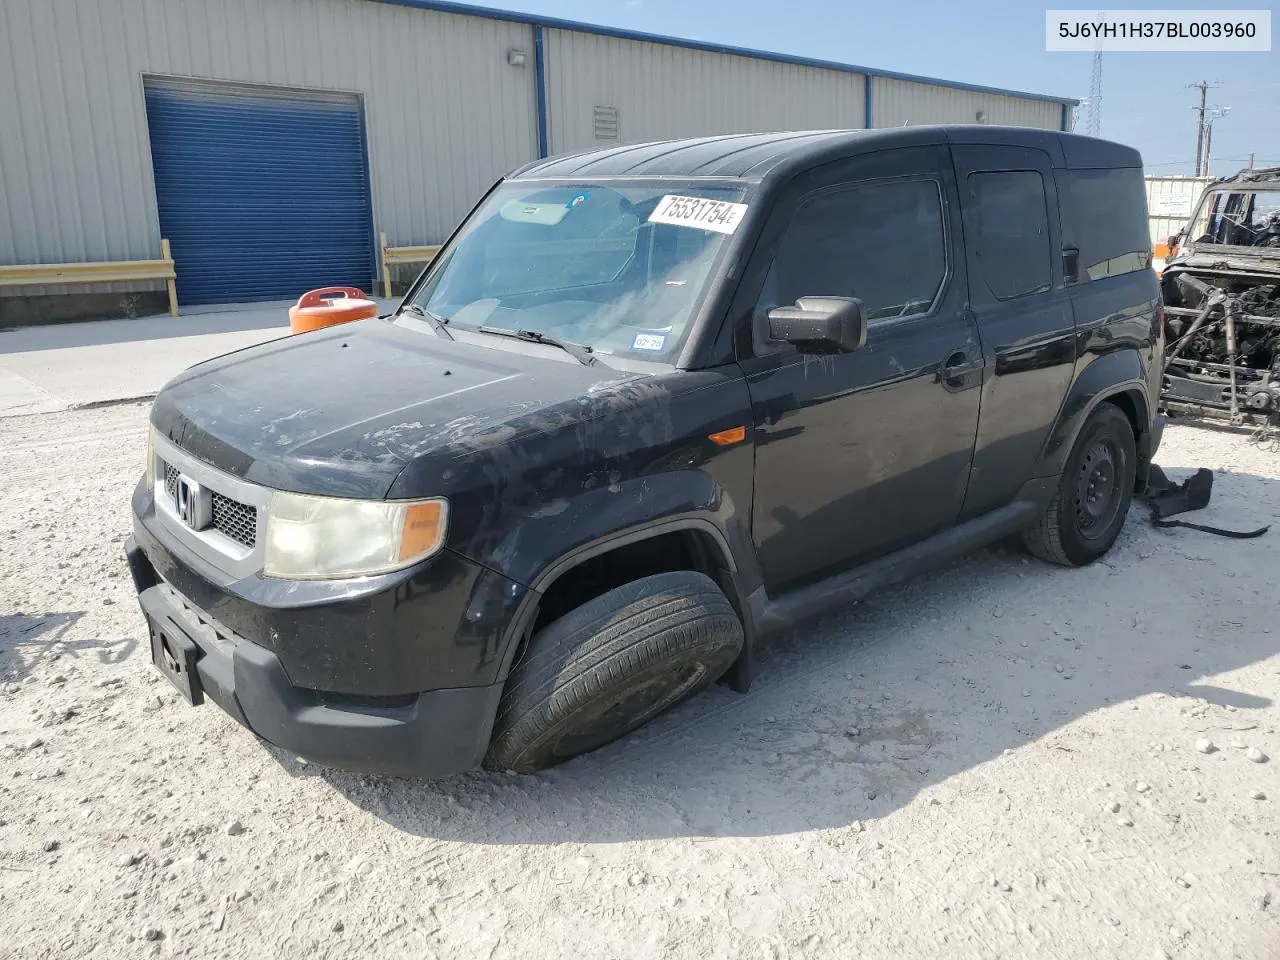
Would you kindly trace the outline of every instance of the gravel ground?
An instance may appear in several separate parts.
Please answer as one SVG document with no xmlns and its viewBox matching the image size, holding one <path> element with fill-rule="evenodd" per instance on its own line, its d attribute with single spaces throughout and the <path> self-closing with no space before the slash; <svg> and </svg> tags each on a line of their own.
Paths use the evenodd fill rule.
<svg viewBox="0 0 1280 960">
<path fill-rule="evenodd" d="M 536 777 L 476 774 L 436 783 L 361 777 L 324 770 L 264 746 L 213 706 L 192 710 L 153 670 L 120 548 L 144 449 L 144 405 L 0 420 L 0 956 L 29 958 L 194 956 L 483 958 L 1100 957 L 1280 958 L 1280 602 L 1280 528 L 1255 542 L 1152 529 L 1136 508 L 1113 554 L 1085 571 L 1049 568 L 1008 547 L 981 552 L 924 581 L 893 589 L 770 647 L 749 696 L 716 689 L 615 746 Z M 1228 432 L 1171 427 L 1159 461 L 1177 478 L 1198 465 L 1219 469 L 1214 504 L 1197 519 L 1244 527 L 1280 521 L 1280 457 Z"/>
</svg>

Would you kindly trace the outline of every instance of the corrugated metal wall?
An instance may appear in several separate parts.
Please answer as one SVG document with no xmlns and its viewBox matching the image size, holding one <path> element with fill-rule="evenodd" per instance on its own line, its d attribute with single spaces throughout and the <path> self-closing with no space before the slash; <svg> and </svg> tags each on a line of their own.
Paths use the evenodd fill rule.
<svg viewBox="0 0 1280 960">
<path fill-rule="evenodd" d="M 1213 181 L 1212 177 L 1174 176 L 1152 176 L 1146 178 L 1146 186 L 1150 236 L 1153 243 L 1165 241 L 1171 235 L 1181 230 L 1193 212 L 1193 206 L 1206 185 Z"/>
<path fill-rule="evenodd" d="M 532 28 L 524 24 L 431 12 L 360 0 L 2 0 L 0 16 L 0 263 L 27 263 L 158 258 L 160 237 L 142 88 L 143 74 L 187 76 L 359 93 L 363 96 L 368 130 L 375 221 L 395 245 L 437 242 L 454 226 L 484 189 L 509 169 L 537 156 Z M 508 65 L 507 50 L 523 49 L 529 56 L 525 68 Z M 0 294 L 59 292 L 46 287 L 5 289 Z M 323 150 L 323 131 L 316 131 L 316 150 Z M 111 288 L 78 286 L 77 293 Z"/>
<path fill-rule="evenodd" d="M 989 124 L 1022 126 L 1056 130 L 1062 129 L 1062 105 L 1057 102 L 1023 99 L 1005 95 L 945 87 L 891 78 L 875 77 L 872 86 L 872 125 L 879 128 L 932 123 L 976 123 L 977 111 L 985 111 Z"/>
<path fill-rule="evenodd" d="M 0 0 L 0 264 L 155 258 L 160 238 L 143 95 L 143 76 L 175 76 L 355 93 L 362 97 L 369 145 L 375 229 L 387 232 L 393 246 L 441 241 L 493 179 L 537 155 L 537 105 L 532 24 L 358 0 Z M 545 28 L 547 106 L 551 152 L 591 148 L 615 126 L 621 141 L 778 129 L 864 127 L 865 77 L 855 73 L 557 28 Z M 1058 128 L 1061 105 L 881 78 L 873 81 L 875 126 L 944 121 L 971 122 L 979 108 L 994 122 Z M 0 296 L 113 289 L 99 286 L 0 289 Z M 523 68 L 507 63 L 510 50 L 526 52 Z"/>
<path fill-rule="evenodd" d="M 619 139 L 624 142 L 714 134 L 824 128 L 860 128 L 864 126 L 864 79 L 862 75 L 555 29 L 546 31 L 547 88 L 551 153 L 588 149 L 603 142 L 595 137 L 595 106 L 617 107 Z"/>
</svg>

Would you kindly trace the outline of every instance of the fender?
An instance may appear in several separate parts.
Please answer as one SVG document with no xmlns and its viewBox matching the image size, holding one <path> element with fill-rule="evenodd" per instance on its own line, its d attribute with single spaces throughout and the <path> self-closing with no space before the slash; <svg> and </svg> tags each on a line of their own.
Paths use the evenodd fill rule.
<svg viewBox="0 0 1280 960">
<path fill-rule="evenodd" d="M 761 575 L 750 536 L 749 516 L 706 471 L 688 470 L 642 476 L 588 492 L 568 502 L 548 505 L 541 516 L 528 518 L 494 552 L 503 567 L 519 573 L 529 587 L 503 637 L 499 678 L 504 681 L 532 624 L 542 596 L 556 580 L 584 562 L 622 547 L 678 531 L 694 531 L 709 537 L 728 573 L 721 584 L 742 617 L 749 641 L 752 633 L 745 598 L 761 584 Z M 635 518 L 629 523 L 623 519 L 628 512 Z"/>
<path fill-rule="evenodd" d="M 1065 468 L 1066 460 L 1087 420 L 1100 403 L 1124 393 L 1131 402 L 1137 415 L 1136 437 L 1140 458 L 1144 462 L 1150 455 L 1145 452 L 1149 441 L 1151 414 L 1147 399 L 1146 369 L 1138 349 L 1122 349 L 1095 356 L 1074 379 L 1043 449 L 1036 470 L 1036 477 L 1058 476 Z"/>
</svg>

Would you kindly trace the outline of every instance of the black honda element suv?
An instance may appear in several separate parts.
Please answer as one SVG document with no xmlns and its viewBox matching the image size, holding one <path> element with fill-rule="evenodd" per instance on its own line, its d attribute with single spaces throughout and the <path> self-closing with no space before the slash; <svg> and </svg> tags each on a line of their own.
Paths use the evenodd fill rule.
<svg viewBox="0 0 1280 960">
<path fill-rule="evenodd" d="M 536 771 L 615 740 L 720 678 L 745 692 L 760 638 L 978 546 L 1019 533 L 1035 555 L 1062 565 L 1088 565 L 1112 547 L 1159 442 L 1163 315 L 1150 251 L 1140 155 L 1115 143 L 1055 132 L 981 126 L 731 136 L 626 146 L 531 163 L 496 184 L 444 245 L 393 314 L 281 339 L 199 364 L 168 383 L 153 403 L 146 474 L 133 495 L 134 529 L 126 550 L 150 632 L 154 663 L 194 705 L 208 697 L 264 740 L 324 764 L 370 772 L 438 776 L 476 767 Z"/>
</svg>

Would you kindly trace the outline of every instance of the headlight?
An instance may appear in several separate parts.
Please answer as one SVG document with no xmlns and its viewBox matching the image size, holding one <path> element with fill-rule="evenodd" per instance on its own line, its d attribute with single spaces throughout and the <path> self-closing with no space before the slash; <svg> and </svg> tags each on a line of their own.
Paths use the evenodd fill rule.
<svg viewBox="0 0 1280 960">
<path fill-rule="evenodd" d="M 447 502 L 441 498 L 421 501 L 368 501 L 309 496 L 276 491 L 272 495 L 267 514 L 264 571 L 265 576 L 286 579 L 319 579 L 364 576 L 394 571 L 417 563 L 437 551 L 444 543 L 447 518 Z"/>
<path fill-rule="evenodd" d="M 155 428 L 150 424 L 148 424 L 147 433 L 147 447 L 145 471 L 146 480 L 148 487 L 153 487 L 155 480 L 155 463 L 156 459 L 155 448 Z"/>
</svg>

